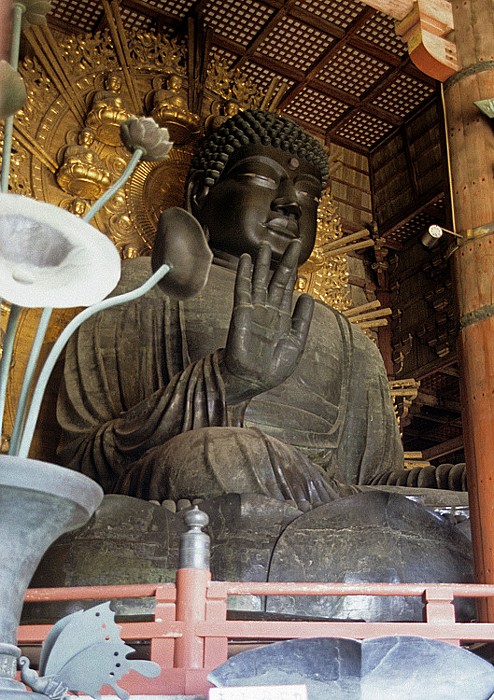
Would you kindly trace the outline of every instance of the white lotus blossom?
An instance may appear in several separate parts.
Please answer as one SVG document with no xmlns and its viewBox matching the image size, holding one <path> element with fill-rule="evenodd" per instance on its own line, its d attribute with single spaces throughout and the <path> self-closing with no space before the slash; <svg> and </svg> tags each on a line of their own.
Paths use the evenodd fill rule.
<svg viewBox="0 0 494 700">
<path fill-rule="evenodd" d="M 100 231 L 64 209 L 23 196 L 8 193 L 0 195 L 0 297 L 16 305 L 30 308 L 39 307 L 68 308 L 95 304 L 110 293 L 120 279 L 120 257 L 112 242 Z"/>
<path fill-rule="evenodd" d="M 127 121 L 121 124 L 120 131 L 122 141 L 129 150 L 134 151 L 140 148 L 143 152 L 140 160 L 149 161 L 158 161 L 163 160 L 167 156 L 173 145 L 169 138 L 169 133 L 167 129 L 159 126 L 152 118 L 131 116 Z"/>
</svg>

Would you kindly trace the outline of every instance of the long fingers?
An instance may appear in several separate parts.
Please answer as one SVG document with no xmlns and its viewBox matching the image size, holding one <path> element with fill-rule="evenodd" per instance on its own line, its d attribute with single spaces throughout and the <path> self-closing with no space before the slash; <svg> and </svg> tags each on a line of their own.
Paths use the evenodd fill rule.
<svg viewBox="0 0 494 700">
<path fill-rule="evenodd" d="M 266 303 L 268 296 L 268 290 L 270 274 L 271 250 L 269 244 L 263 243 L 260 247 L 256 258 L 252 275 L 252 299 L 253 303 Z"/>
<path fill-rule="evenodd" d="M 251 288 L 252 264 L 250 255 L 246 253 L 241 256 L 239 262 L 235 281 L 234 298 L 234 303 L 236 307 L 242 304 L 251 304 Z"/>
<path fill-rule="evenodd" d="M 263 243 L 260 247 L 254 265 L 252 265 L 250 256 L 246 254 L 242 255 L 240 259 L 237 273 L 235 289 L 235 304 L 245 303 L 264 304 L 267 303 L 289 313 L 291 308 L 293 292 L 296 280 L 296 273 L 301 244 L 298 239 L 289 244 L 277 268 L 271 276 L 271 250 L 269 244 Z"/>
<path fill-rule="evenodd" d="M 274 272 L 269 287 L 268 300 L 274 306 L 291 307 L 291 297 L 295 282 L 297 268 L 301 246 L 301 242 L 298 239 L 291 242 L 288 246 L 278 266 Z"/>
<path fill-rule="evenodd" d="M 301 351 L 304 348 L 308 334 L 314 310 L 314 299 L 310 296 L 306 294 L 302 294 L 298 299 L 296 303 L 292 317 L 292 328 L 291 335 L 296 341 Z"/>
</svg>

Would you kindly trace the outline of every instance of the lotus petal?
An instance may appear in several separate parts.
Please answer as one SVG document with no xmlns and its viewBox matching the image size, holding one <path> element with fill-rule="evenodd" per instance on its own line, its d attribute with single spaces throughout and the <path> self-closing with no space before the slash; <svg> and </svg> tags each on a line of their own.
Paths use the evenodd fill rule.
<svg viewBox="0 0 494 700">
<path fill-rule="evenodd" d="M 157 161 L 162 160 L 167 156 L 173 145 L 169 140 L 169 131 L 165 128 L 160 128 L 153 118 L 145 117 L 139 117 L 133 116 L 121 125 L 120 130 L 122 141 L 129 150 L 134 151 L 138 148 L 143 150 L 142 160 L 151 161 Z"/>
<path fill-rule="evenodd" d="M 26 90 L 23 79 L 17 71 L 5 60 L 0 60 L 0 119 L 4 119 L 21 109 L 26 99 Z"/>
<path fill-rule="evenodd" d="M 118 282 L 120 275 L 120 257 L 112 242 L 102 233 L 70 212 L 50 204 L 40 202 L 21 195 L 0 194 L 0 297 L 20 306 L 29 307 L 52 307 L 65 308 L 91 305 L 106 297 Z"/>
</svg>

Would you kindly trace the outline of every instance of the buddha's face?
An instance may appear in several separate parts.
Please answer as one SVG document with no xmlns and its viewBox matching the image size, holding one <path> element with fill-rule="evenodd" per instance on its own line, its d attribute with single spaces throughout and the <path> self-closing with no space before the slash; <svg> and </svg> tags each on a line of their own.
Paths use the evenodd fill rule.
<svg viewBox="0 0 494 700">
<path fill-rule="evenodd" d="M 118 92 L 121 88 L 121 82 L 120 77 L 114 74 L 110 74 L 107 78 L 105 82 L 105 85 L 107 89 L 114 92 Z"/>
<path fill-rule="evenodd" d="M 79 141 L 80 145 L 84 145 L 84 146 L 88 147 L 92 145 L 94 141 L 94 135 L 92 131 L 85 129 L 80 132 L 79 137 Z"/>
<path fill-rule="evenodd" d="M 181 87 L 182 82 L 181 79 L 178 75 L 171 75 L 168 79 L 167 84 L 168 88 L 174 91 L 178 91 Z"/>
<path fill-rule="evenodd" d="M 198 207 L 196 215 L 208 231 L 212 249 L 239 257 L 244 251 L 255 257 L 261 243 L 266 242 L 270 245 L 274 262 L 280 259 L 291 240 L 300 239 L 302 243 L 299 264 L 303 263 L 309 257 L 315 242 L 317 221 L 317 208 L 321 190 L 321 178 L 318 169 L 308 161 L 272 147 L 255 145 L 250 145 L 242 148 L 230 158 L 217 183 L 197 201 Z"/>
</svg>

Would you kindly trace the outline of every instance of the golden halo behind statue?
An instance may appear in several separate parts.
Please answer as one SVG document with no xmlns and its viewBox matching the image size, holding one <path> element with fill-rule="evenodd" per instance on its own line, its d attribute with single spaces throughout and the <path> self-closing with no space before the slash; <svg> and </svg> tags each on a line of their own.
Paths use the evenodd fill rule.
<svg viewBox="0 0 494 700">
<path fill-rule="evenodd" d="M 125 189 L 128 209 L 135 231 L 145 244 L 147 248 L 151 249 L 156 233 L 158 218 L 164 209 L 182 204 L 186 177 L 192 156 L 192 151 L 185 148 L 174 147 L 165 161 L 157 163 L 141 161 L 129 180 Z"/>
</svg>

